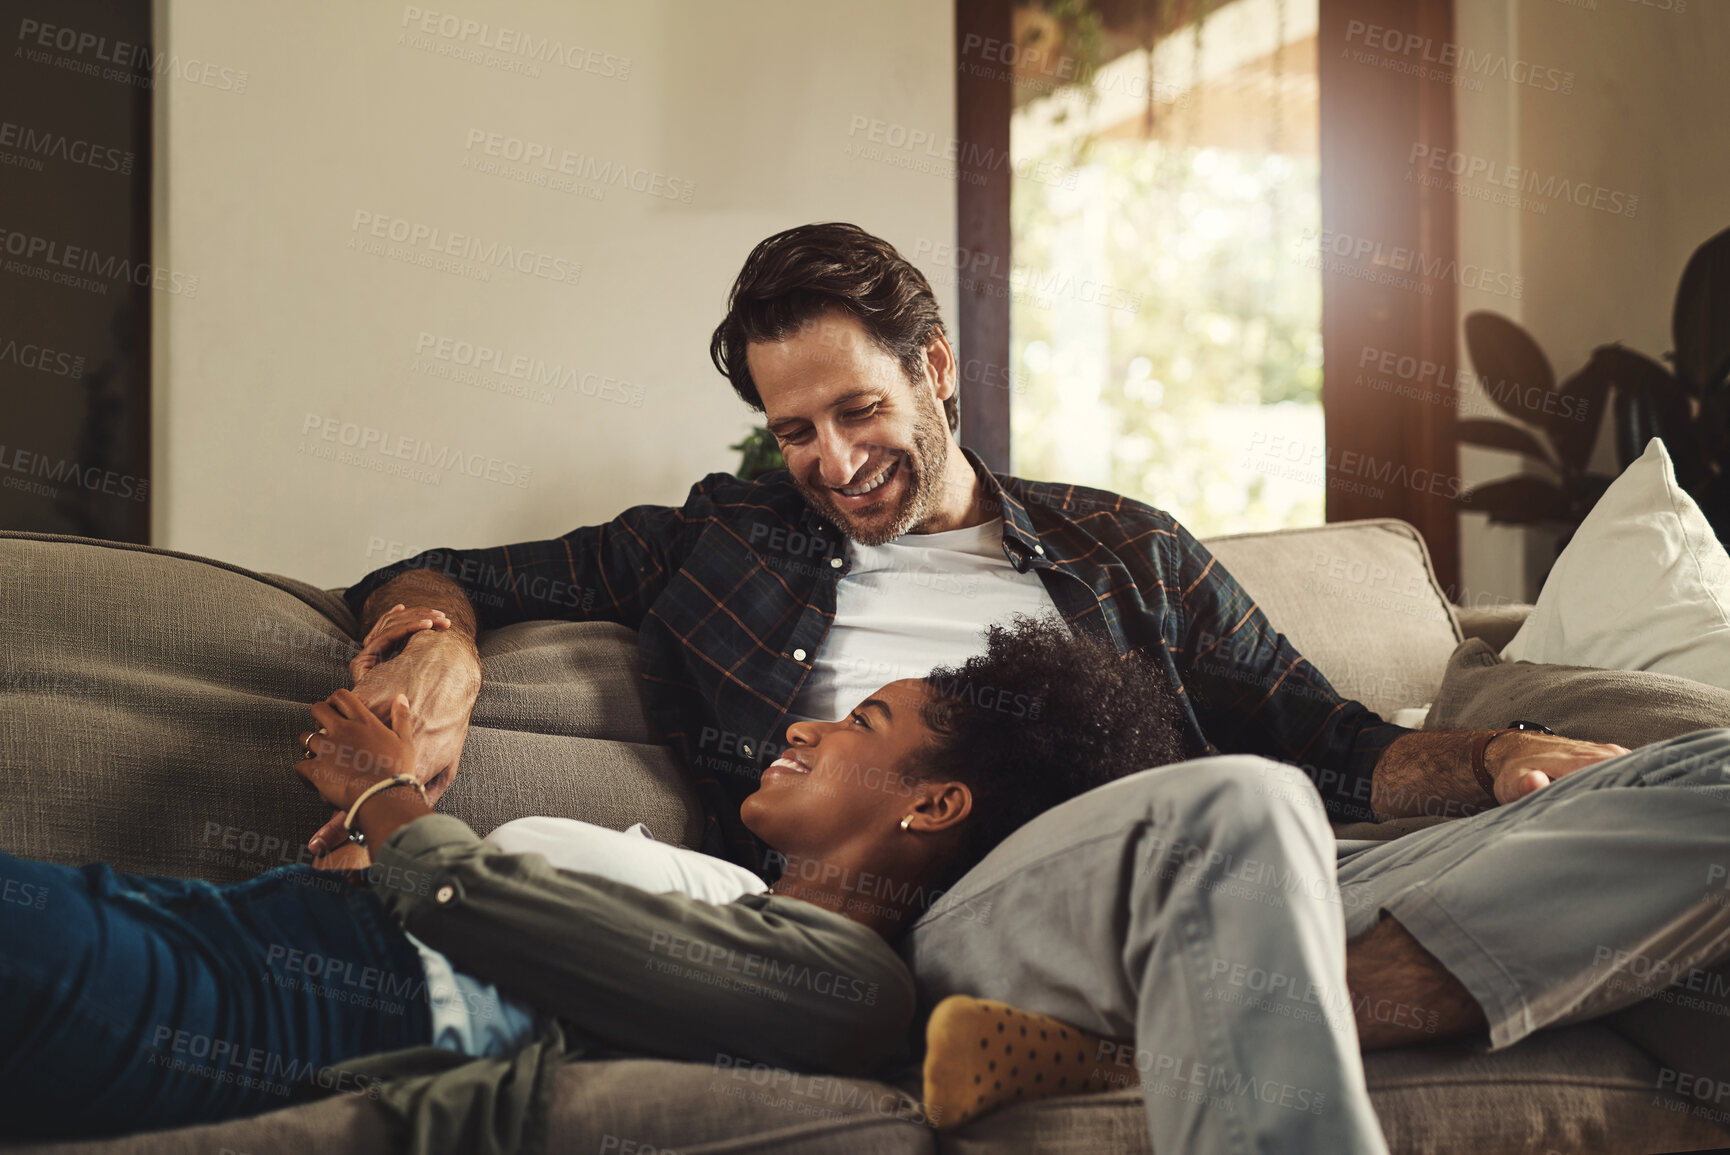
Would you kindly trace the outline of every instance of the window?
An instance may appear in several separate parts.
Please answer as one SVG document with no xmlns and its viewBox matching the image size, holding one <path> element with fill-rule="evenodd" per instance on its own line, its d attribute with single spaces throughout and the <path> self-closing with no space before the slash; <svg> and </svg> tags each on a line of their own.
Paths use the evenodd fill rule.
<svg viewBox="0 0 1730 1155">
<path fill-rule="evenodd" d="M 1322 523 L 1326 488 L 1321 392 L 1321 279 L 1311 259 L 1320 225 L 1316 60 L 1317 0 L 1235 0 L 1175 29 L 1091 27 L 1037 7 L 1016 9 L 1017 79 L 1010 137 L 1012 159 L 1010 325 L 1012 470 L 1018 475 L 1098 485 L 1166 509 L 1200 536 Z M 1072 62 L 1089 41 L 1097 46 L 1090 59 Z"/>
</svg>

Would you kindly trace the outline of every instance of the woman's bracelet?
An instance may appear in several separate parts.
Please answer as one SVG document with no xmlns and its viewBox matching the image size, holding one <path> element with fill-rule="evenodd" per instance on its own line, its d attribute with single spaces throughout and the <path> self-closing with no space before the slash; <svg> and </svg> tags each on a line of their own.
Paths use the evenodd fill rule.
<svg viewBox="0 0 1730 1155">
<path fill-rule="evenodd" d="M 376 782 L 366 790 L 350 805 L 345 816 L 343 825 L 350 841 L 358 845 L 366 846 L 365 834 L 354 825 L 362 804 L 376 794 L 397 786 L 412 785 L 419 794 L 423 803 L 427 802 L 425 786 L 411 774 L 400 774 L 390 778 Z"/>
</svg>

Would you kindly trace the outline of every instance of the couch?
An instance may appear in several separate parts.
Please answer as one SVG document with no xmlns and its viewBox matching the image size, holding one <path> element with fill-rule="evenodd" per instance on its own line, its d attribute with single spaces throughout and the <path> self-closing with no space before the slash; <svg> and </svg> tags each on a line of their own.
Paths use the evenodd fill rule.
<svg viewBox="0 0 1730 1155">
<path fill-rule="evenodd" d="M 0 533 L 0 768 L 0 846 L 15 854 L 73 863 L 102 859 L 128 870 L 236 881 L 282 863 L 308 860 L 301 845 L 325 814 L 290 770 L 308 704 L 344 684 L 357 624 L 336 592 L 175 552 L 74 538 Z M 1149 1152 L 1139 1093 L 1128 1090 L 1018 1104 L 949 1132 L 922 1123 L 916 1087 L 845 1080 L 790 1085 L 766 1073 L 637 1058 L 572 1064 L 560 1070 L 548 1151 L 632 1155 L 744 1152 Z M 481 831 L 525 813 L 564 815 L 619 827 L 641 820 L 662 840 L 694 845 L 699 826 L 695 800 L 669 750 L 655 743 L 642 715 L 632 631 L 611 624 L 527 623 L 481 636 L 486 675 L 459 777 L 440 805 Z M 1404 1155 L 1689 1151 L 1724 1145 L 1725 1132 L 1687 1112 L 1654 1106 L 1657 1062 L 1601 1023 L 1540 1033 L 1497 1055 L 1475 1040 L 1375 1053 L 1366 1060 L 1370 1090 L 1392 1151 Z M 1336 688 L 1388 716 L 1430 703 L 1454 648 L 1471 636 L 1499 647 L 1520 623 L 1524 606 L 1460 611 L 1441 594 L 1419 533 L 1402 521 L 1374 520 L 1216 539 L 1209 546 Z M 377 1152 L 393 1148 L 391 1120 L 366 1097 L 339 1095 L 241 1121 L 99 1141 L 19 1147 L 41 1153 Z M 1341 837 L 1395 837 L 1428 819 L 1341 828 Z"/>
</svg>

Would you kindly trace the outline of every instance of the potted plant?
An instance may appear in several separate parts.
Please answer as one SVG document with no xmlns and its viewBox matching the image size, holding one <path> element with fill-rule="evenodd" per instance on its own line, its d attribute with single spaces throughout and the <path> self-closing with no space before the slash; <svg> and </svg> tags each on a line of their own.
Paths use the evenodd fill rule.
<svg viewBox="0 0 1730 1155">
<path fill-rule="evenodd" d="M 1464 324 L 1467 347 L 1485 392 L 1502 411 L 1537 430 L 1497 420 L 1467 419 L 1455 425 L 1458 442 L 1514 452 L 1540 463 L 1551 476 L 1513 476 L 1479 486 L 1460 496 L 1461 507 L 1488 511 L 1492 522 L 1515 524 L 1559 524 L 1568 528 L 1558 545 L 1561 549 L 1613 479 L 1586 469 L 1606 408 L 1614 412 L 1614 441 L 1620 469 L 1637 459 L 1652 436 L 1662 439 L 1671 457 L 1679 484 L 1696 500 L 1721 541 L 1730 541 L 1730 232 L 1729 228 L 1703 243 L 1688 260 L 1677 290 L 1672 319 L 1673 351 L 1664 355 L 1667 365 L 1618 343 L 1597 347 L 1586 364 L 1558 385 L 1549 361 L 1525 329 L 1504 317 L 1483 311 L 1468 315 Z"/>
</svg>

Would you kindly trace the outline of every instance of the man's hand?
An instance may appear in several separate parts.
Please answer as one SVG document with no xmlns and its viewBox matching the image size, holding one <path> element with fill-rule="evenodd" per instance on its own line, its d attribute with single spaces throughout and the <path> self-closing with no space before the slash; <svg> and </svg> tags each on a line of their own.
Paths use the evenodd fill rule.
<svg viewBox="0 0 1730 1155">
<path fill-rule="evenodd" d="M 424 629 L 449 629 L 451 622 L 442 610 L 428 607 L 408 607 L 400 602 L 378 619 L 363 642 L 361 651 L 349 663 L 351 677 L 357 685 L 369 671 L 392 655 L 394 649 L 414 634 Z"/>
<path fill-rule="evenodd" d="M 376 665 L 356 680 L 354 691 L 381 720 L 389 718 L 391 703 L 399 693 L 407 695 L 414 709 L 414 736 L 419 759 L 419 775 L 427 786 L 429 799 L 435 799 L 453 780 L 481 682 L 480 664 L 474 644 L 458 632 L 425 629 L 408 638 L 398 656 Z"/>
<path fill-rule="evenodd" d="M 1510 803 L 1568 774 L 1613 757 L 1629 753 L 1628 748 L 1617 744 L 1587 742 L 1534 731 L 1517 731 L 1496 736 L 1485 750 L 1485 768 L 1493 779 L 1497 804 Z"/>
<path fill-rule="evenodd" d="M 1411 731 L 1390 742 L 1374 767 L 1369 800 L 1376 822 L 1403 817 L 1465 817 L 1513 801 L 1569 773 L 1628 752 L 1622 745 L 1581 741 L 1529 731 L 1510 731 L 1492 739 L 1484 751 L 1485 768 L 1492 780 L 1494 798 L 1485 798 L 1484 787 L 1472 766 L 1471 749 L 1484 730 Z"/>
</svg>

